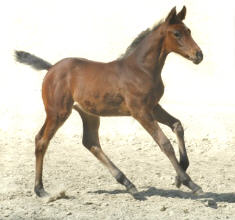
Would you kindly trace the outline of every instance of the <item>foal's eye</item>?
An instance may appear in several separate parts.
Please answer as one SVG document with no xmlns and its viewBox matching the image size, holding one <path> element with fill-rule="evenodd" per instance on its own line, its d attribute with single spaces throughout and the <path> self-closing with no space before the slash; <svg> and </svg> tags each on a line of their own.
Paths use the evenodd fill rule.
<svg viewBox="0 0 235 220">
<path fill-rule="evenodd" d="M 179 31 L 175 31 L 174 34 L 175 37 L 178 38 L 181 36 L 180 32 Z"/>
</svg>

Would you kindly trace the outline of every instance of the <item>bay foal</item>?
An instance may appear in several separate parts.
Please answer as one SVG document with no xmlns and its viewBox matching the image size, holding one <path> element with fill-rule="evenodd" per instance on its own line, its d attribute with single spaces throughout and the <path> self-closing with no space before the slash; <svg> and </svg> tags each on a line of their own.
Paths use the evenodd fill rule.
<svg viewBox="0 0 235 220">
<path fill-rule="evenodd" d="M 46 119 L 41 129 L 35 139 L 36 170 L 35 185 L 35 193 L 40 197 L 47 194 L 43 186 L 42 176 L 43 166 L 43 159 L 50 141 L 58 129 L 65 121 L 69 116 L 73 108 L 80 114 L 83 124 L 83 145 L 105 166 L 106 166 L 115 179 L 126 187 L 127 191 L 133 194 L 137 193 L 136 187 L 113 163 L 105 154 L 102 150 L 100 145 L 98 132 L 100 121 L 100 116 L 132 116 L 145 128 L 169 159 L 173 166 L 176 172 L 176 186 L 179 187 L 183 184 L 189 188 L 195 193 L 201 193 L 201 188 L 193 182 L 186 172 L 189 162 L 185 148 L 184 135 L 184 131 L 180 121 L 169 114 L 159 105 L 159 101 L 164 92 L 164 87 L 161 76 L 161 72 L 168 54 L 172 52 L 179 54 L 197 64 L 201 62 L 203 58 L 202 52 L 192 38 L 190 31 L 183 22 L 186 14 L 186 10 L 185 6 L 177 15 L 175 6 L 170 12 L 164 21 L 153 27 L 141 33 L 133 42 L 122 57 L 109 63 L 94 62 L 86 59 L 74 58 L 66 58 L 53 65 L 35 56 L 23 51 L 16 51 L 16 60 L 22 63 L 28 64 L 38 70 L 47 69 L 48 71 L 44 79 L 42 86 L 42 96 L 46 113 Z M 169 140 L 160 128 L 158 123 L 164 124 L 170 127 L 176 135 L 178 140 L 180 158 L 178 162 L 172 146 Z"/>
</svg>

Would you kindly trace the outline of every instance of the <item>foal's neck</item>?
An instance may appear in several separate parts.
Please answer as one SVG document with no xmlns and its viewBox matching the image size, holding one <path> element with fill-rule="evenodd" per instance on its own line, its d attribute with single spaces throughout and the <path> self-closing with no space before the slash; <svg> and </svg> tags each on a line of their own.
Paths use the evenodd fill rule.
<svg viewBox="0 0 235 220">
<path fill-rule="evenodd" d="M 161 27 L 159 27 L 158 30 L 153 31 L 147 36 L 146 37 L 133 54 L 137 62 L 141 69 L 143 69 L 146 73 L 151 74 L 154 78 L 158 78 L 160 75 L 166 59 L 167 55 L 168 54 L 164 48 L 164 33 Z"/>
</svg>

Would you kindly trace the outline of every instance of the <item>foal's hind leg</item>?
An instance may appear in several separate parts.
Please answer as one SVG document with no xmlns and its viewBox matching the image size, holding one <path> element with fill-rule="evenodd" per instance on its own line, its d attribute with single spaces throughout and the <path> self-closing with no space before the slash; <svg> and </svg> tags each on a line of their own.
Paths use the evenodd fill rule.
<svg viewBox="0 0 235 220">
<path fill-rule="evenodd" d="M 63 113 L 59 113 L 59 112 L 52 114 L 47 114 L 47 117 L 45 122 L 43 126 L 35 138 L 35 146 L 36 166 L 35 185 L 34 190 L 37 195 L 37 196 L 42 197 L 47 195 L 46 191 L 44 190 L 42 178 L 43 166 L 43 159 L 50 141 L 58 129 L 68 117 L 71 113 L 71 109 L 67 109 L 67 111 Z"/>
<path fill-rule="evenodd" d="M 112 175 L 117 181 L 118 182 L 126 187 L 127 191 L 132 194 L 136 194 L 137 190 L 133 183 L 130 182 L 127 178 L 113 163 L 105 154 L 102 150 L 100 144 L 99 139 L 98 132 L 100 121 L 99 117 L 92 115 L 86 113 L 81 110 L 80 110 L 78 106 L 74 106 L 74 109 L 79 112 L 83 122 L 83 145 L 101 162 L 104 166 L 108 168 L 108 169 Z"/>
<path fill-rule="evenodd" d="M 153 115 L 154 119 L 161 123 L 166 125 L 169 126 L 176 135 L 178 141 L 180 160 L 180 166 L 186 171 L 189 165 L 189 162 L 185 146 L 184 135 L 184 130 L 180 121 L 172 116 L 167 112 L 159 105 L 158 105 L 154 107 Z M 181 183 L 178 177 L 176 177 L 176 186 L 179 187 L 181 186 Z"/>
</svg>

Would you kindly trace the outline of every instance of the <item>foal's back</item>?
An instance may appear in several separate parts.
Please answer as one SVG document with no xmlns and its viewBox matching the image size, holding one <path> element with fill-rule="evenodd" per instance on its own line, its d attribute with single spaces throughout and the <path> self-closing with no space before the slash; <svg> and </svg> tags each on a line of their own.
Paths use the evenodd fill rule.
<svg viewBox="0 0 235 220">
<path fill-rule="evenodd" d="M 115 61 L 108 63 L 96 62 L 81 58 L 67 58 L 60 61 L 51 67 L 45 77 L 42 88 L 43 98 L 46 109 L 50 108 L 49 104 L 53 109 L 57 104 L 57 107 L 67 106 L 71 106 L 73 102 L 76 102 L 81 109 L 90 113 L 101 116 L 124 115 L 129 115 L 129 111 L 127 109 L 123 92 L 123 88 L 124 84 L 122 78 L 122 74 L 125 72 L 120 61 Z"/>
</svg>

